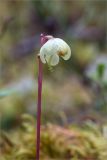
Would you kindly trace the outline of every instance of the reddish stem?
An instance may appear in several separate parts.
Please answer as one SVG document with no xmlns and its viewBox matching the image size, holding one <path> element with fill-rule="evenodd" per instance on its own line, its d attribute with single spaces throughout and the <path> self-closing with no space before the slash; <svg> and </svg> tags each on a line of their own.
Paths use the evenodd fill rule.
<svg viewBox="0 0 107 160">
<path fill-rule="evenodd" d="M 36 148 L 36 160 L 39 160 L 40 158 L 40 133 L 41 119 L 41 107 L 42 93 L 42 74 L 43 70 L 42 67 L 42 63 L 39 56 L 38 57 L 38 67 L 39 65 L 38 70 L 38 97 L 37 112 L 37 133 Z M 45 44 L 49 38 L 50 37 L 48 37 L 43 34 L 41 34 L 40 38 L 41 36 L 41 45 Z"/>
<path fill-rule="evenodd" d="M 40 153 L 40 133 L 41 119 L 41 104 L 42 90 L 42 63 L 40 59 L 40 57 L 38 57 L 38 64 L 39 62 L 38 67 L 39 65 L 38 72 L 38 97 L 37 112 L 37 137 L 36 144 L 37 142 L 36 147 L 37 147 L 36 150 L 36 160 L 39 160 L 40 155 L 39 157 Z"/>
</svg>

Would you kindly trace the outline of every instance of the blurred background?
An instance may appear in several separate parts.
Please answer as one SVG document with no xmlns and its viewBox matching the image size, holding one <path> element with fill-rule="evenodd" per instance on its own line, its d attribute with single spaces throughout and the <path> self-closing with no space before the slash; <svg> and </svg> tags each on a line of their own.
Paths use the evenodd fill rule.
<svg viewBox="0 0 107 160">
<path fill-rule="evenodd" d="M 76 124 L 80 126 L 86 122 L 90 122 L 101 125 L 107 124 L 107 35 L 106 37 L 107 29 L 107 0 L 28 0 L 9 0 L 7 1 L 0 1 L 0 120 L 1 128 L 7 130 L 16 128 L 20 123 L 20 116 L 24 114 L 29 114 L 34 116 L 36 121 L 37 97 L 37 84 L 38 68 L 37 55 L 40 49 L 40 33 L 54 35 L 52 36 L 64 39 L 69 45 L 71 47 L 72 53 L 71 59 L 67 61 L 60 60 L 60 64 L 50 71 L 47 65 L 44 65 L 43 81 L 42 110 L 42 124 L 52 123 L 62 126 L 66 126 L 70 124 Z"/>
</svg>

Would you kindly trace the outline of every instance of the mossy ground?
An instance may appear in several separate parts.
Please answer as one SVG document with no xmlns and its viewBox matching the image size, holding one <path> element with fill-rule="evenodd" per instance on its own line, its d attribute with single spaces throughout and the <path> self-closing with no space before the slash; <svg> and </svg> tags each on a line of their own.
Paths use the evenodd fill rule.
<svg viewBox="0 0 107 160">
<path fill-rule="evenodd" d="M 41 160 L 49 160 L 53 159 L 58 160 L 88 160 L 106 160 L 107 158 L 107 151 L 106 153 L 107 148 L 107 144 L 106 139 L 98 128 L 88 127 L 85 126 L 84 128 L 77 126 L 73 126 L 71 125 L 66 127 L 62 127 L 57 125 L 50 124 L 46 124 L 48 125 L 41 126 L 41 141 L 40 154 Z M 36 133 L 35 122 L 33 118 L 27 115 L 28 116 L 25 115 L 22 123 L 20 127 L 15 130 L 8 133 L 8 135 L 3 132 L 2 131 L 1 146 L 1 151 L 2 155 L 1 160 L 34 160 L 36 157 Z"/>
</svg>

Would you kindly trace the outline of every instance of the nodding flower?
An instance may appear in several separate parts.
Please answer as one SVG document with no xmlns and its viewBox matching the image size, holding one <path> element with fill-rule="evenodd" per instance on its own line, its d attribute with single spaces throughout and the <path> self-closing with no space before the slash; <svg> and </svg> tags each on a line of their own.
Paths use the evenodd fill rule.
<svg viewBox="0 0 107 160">
<path fill-rule="evenodd" d="M 44 36 L 42 33 L 41 36 L 41 43 L 43 44 L 40 50 L 40 51 L 39 55 L 42 62 L 42 63 L 46 63 L 50 66 L 54 66 L 58 64 L 59 62 L 59 57 L 61 57 L 65 60 L 68 60 L 71 56 L 71 50 L 68 44 L 63 40 L 59 38 L 54 38 L 54 37 L 50 35 Z"/>
</svg>

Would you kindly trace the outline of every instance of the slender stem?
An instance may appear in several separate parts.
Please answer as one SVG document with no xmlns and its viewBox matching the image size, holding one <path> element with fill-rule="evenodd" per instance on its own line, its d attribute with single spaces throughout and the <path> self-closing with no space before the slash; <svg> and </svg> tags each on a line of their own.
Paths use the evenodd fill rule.
<svg viewBox="0 0 107 160">
<path fill-rule="evenodd" d="M 36 150 L 36 160 L 39 160 L 40 155 L 39 157 L 40 153 L 40 133 L 41 119 L 41 104 L 42 90 L 42 63 L 39 57 L 38 58 L 38 64 L 39 62 L 38 67 L 39 67 L 38 70 L 38 97 L 37 112 L 37 137 L 36 144 L 37 142 L 36 147 L 37 147 Z"/>
</svg>

